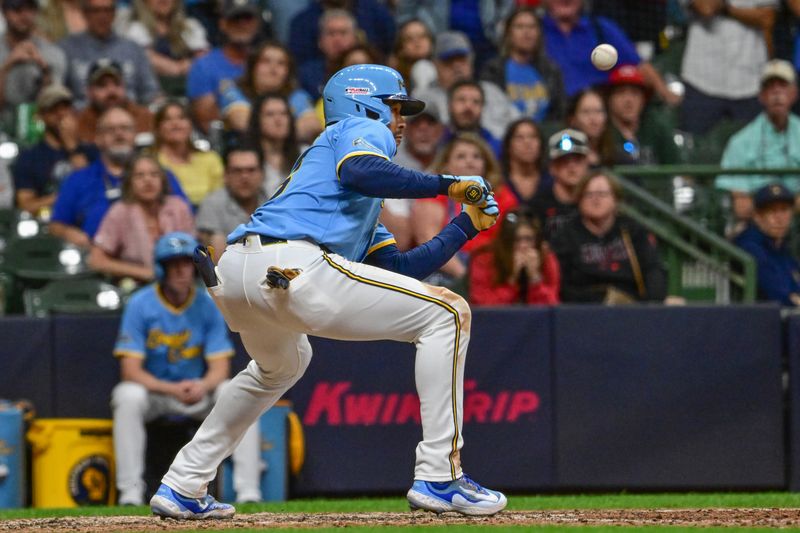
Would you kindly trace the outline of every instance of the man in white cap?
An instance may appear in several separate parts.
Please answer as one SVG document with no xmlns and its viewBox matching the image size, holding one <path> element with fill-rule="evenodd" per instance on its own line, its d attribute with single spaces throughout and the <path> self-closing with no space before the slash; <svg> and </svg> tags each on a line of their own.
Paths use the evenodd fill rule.
<svg viewBox="0 0 800 533">
<path fill-rule="evenodd" d="M 761 73 L 759 99 L 763 111 L 729 140 L 720 163 L 723 168 L 800 168 L 800 118 L 790 112 L 798 97 L 797 79 L 793 66 L 785 60 L 772 60 L 766 64 Z M 751 193 L 770 182 L 778 180 L 796 194 L 800 191 L 800 173 L 793 175 L 721 175 L 716 178 L 716 187 L 731 192 L 735 220 L 742 222 L 751 218 L 753 209 Z"/>
</svg>

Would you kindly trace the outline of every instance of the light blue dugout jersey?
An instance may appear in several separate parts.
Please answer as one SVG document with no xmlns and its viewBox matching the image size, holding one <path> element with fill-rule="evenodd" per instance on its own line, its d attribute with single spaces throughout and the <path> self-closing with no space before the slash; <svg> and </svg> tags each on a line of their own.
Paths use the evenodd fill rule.
<svg viewBox="0 0 800 533">
<path fill-rule="evenodd" d="M 349 158 L 361 155 L 374 155 L 390 160 L 396 153 L 396 143 L 390 129 L 379 121 L 365 118 L 348 118 L 326 128 L 296 162 L 292 171 L 273 197 L 256 210 L 248 223 L 238 226 L 228 237 L 228 243 L 235 242 L 248 232 L 288 240 L 309 240 L 353 261 L 362 261 L 372 250 L 395 241 L 393 237 L 378 221 L 383 199 L 368 197 L 343 187 L 338 174 L 342 164 Z"/>
<path fill-rule="evenodd" d="M 186 304 L 177 309 L 164 299 L 158 284 L 151 284 L 137 292 L 131 297 L 124 310 L 120 329 L 114 350 L 115 357 L 135 357 L 144 359 L 144 368 L 158 379 L 173 382 L 189 379 L 198 379 L 204 376 L 207 369 L 206 360 L 222 357 L 231 357 L 234 353 L 233 346 L 228 336 L 227 327 L 221 314 L 206 292 L 194 290 Z"/>
</svg>

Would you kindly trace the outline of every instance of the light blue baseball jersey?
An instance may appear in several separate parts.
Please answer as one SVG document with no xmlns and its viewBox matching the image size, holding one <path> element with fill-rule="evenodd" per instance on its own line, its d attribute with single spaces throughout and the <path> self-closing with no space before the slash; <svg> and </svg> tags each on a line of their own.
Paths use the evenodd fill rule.
<svg viewBox="0 0 800 533">
<path fill-rule="evenodd" d="M 390 160 L 396 153 L 396 142 L 388 127 L 376 120 L 364 118 L 347 118 L 327 128 L 300 157 L 289 175 L 272 198 L 256 210 L 248 223 L 238 226 L 228 237 L 228 243 L 235 242 L 248 232 L 288 240 L 309 240 L 353 261 L 361 261 L 372 250 L 394 241 L 393 237 L 378 221 L 382 199 L 369 197 L 343 187 L 338 174 L 343 163 L 349 158 L 361 155 L 374 155 Z"/>
<path fill-rule="evenodd" d="M 157 284 L 151 284 L 134 294 L 126 305 L 114 351 L 115 357 L 136 357 L 144 360 L 144 368 L 158 379 L 175 382 L 187 379 L 198 379 L 204 376 L 207 369 L 206 360 L 222 357 L 231 357 L 234 353 L 224 320 L 214 303 L 205 291 L 194 291 L 188 302 L 180 308 L 175 307 L 165 300 Z"/>
</svg>

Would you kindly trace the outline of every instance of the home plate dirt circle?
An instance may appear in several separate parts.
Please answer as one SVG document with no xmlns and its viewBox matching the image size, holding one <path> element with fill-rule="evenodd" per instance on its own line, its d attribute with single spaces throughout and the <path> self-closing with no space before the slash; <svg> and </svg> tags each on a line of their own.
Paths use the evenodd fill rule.
<svg viewBox="0 0 800 533">
<path fill-rule="evenodd" d="M 64 533 L 84 532 L 167 531 L 214 529 L 271 528 L 277 527 L 310 529 L 320 527 L 438 525 L 478 524 L 483 525 L 539 525 L 636 526 L 663 525 L 693 527 L 725 526 L 734 527 L 800 527 L 800 509 L 773 508 L 717 508 L 713 509 L 640 509 L 594 510 L 508 511 L 490 517 L 466 517 L 450 513 L 441 515 L 420 512 L 390 513 L 259 513 L 238 515 L 229 520 L 189 521 L 164 520 L 150 516 L 68 517 L 40 519 L 20 519 L 0 522 L 0 531 Z"/>
</svg>

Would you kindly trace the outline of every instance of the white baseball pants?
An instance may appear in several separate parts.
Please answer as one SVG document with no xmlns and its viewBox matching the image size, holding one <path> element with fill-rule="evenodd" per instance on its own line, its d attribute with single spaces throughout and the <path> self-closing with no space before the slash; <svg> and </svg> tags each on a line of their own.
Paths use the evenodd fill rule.
<svg viewBox="0 0 800 533">
<path fill-rule="evenodd" d="M 208 415 L 221 393 L 231 383 L 227 379 L 215 389 L 212 396 L 208 395 L 197 404 L 187 405 L 168 395 L 151 393 L 141 384 L 129 381 L 124 381 L 116 385 L 112 392 L 113 435 L 116 469 L 116 479 L 120 504 L 143 504 L 145 487 L 143 479 L 146 445 L 146 433 L 145 424 L 163 415 L 181 415 L 199 420 Z M 248 428 L 238 447 L 233 452 L 233 484 L 239 501 L 261 501 L 260 474 L 263 469 L 260 452 L 261 441 L 258 427 L 254 424 Z"/>
<path fill-rule="evenodd" d="M 392 340 L 416 344 L 415 381 L 421 404 L 422 438 L 416 449 L 415 480 L 448 481 L 462 476 L 460 461 L 464 364 L 469 337 L 471 313 L 464 299 L 446 289 L 430 286 L 412 278 L 368 265 L 349 261 L 336 254 L 325 253 L 317 246 L 302 240 L 262 245 L 258 236 L 249 236 L 245 242 L 228 246 L 217 267 L 220 285 L 209 289 L 231 330 L 240 332 L 243 343 L 253 361 L 232 380 L 195 436 L 178 454 L 163 482 L 185 496 L 202 497 L 215 474 L 217 466 L 236 445 L 246 429 L 302 376 L 310 361 L 312 353 L 306 334 L 341 340 Z M 302 273 L 290 282 L 288 290 L 268 288 L 265 275 L 270 266 L 301 269 Z"/>
</svg>

